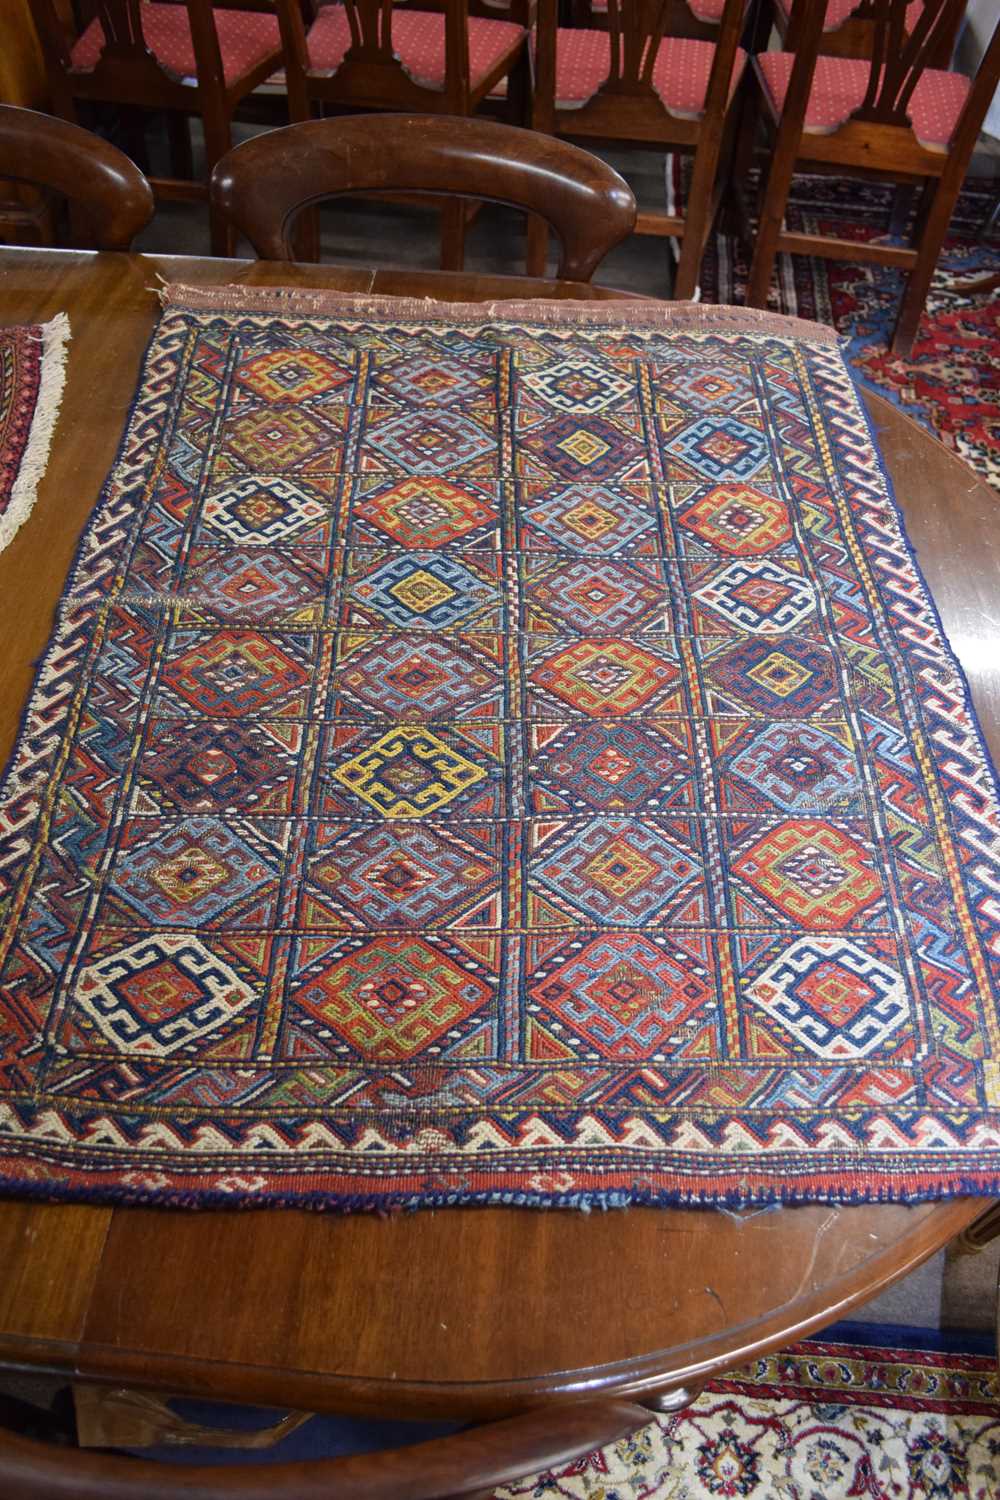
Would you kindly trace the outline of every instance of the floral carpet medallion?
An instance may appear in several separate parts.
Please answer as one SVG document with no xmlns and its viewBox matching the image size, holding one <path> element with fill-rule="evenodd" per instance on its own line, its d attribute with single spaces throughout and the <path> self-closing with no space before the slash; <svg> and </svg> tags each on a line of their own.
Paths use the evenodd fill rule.
<svg viewBox="0 0 1000 1500">
<path fill-rule="evenodd" d="M 554 1471 L 497 1491 L 497 1500 L 993 1500 L 1000 1492 L 1000 1380 L 994 1355 L 861 1346 L 817 1339 L 761 1359 L 710 1386 L 685 1412 L 659 1419 L 635 1435 Z"/>
<path fill-rule="evenodd" d="M 16 1192 L 183 1203 L 304 1201 L 337 1208 L 503 1201 L 544 1205 L 902 1199 L 1000 1191 L 998 794 L 957 668 L 906 543 L 854 385 L 831 331 L 724 309 L 542 304 L 454 307 L 226 289 L 168 295 L 118 461 L 84 537 L 0 796 L 0 1177 Z"/>
</svg>

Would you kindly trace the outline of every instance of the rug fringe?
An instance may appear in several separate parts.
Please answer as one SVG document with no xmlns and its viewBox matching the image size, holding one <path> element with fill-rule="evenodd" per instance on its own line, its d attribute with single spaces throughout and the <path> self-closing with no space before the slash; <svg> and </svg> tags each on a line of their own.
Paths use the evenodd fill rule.
<svg viewBox="0 0 1000 1500">
<path fill-rule="evenodd" d="M 42 360 L 38 399 L 32 419 L 29 436 L 12 490 L 9 505 L 0 520 L 0 552 L 6 547 L 32 512 L 37 496 L 37 489 L 47 466 L 55 425 L 58 418 L 65 386 L 67 349 L 71 336 L 69 319 L 65 313 L 59 313 L 48 323 L 41 325 L 42 343 Z"/>
</svg>

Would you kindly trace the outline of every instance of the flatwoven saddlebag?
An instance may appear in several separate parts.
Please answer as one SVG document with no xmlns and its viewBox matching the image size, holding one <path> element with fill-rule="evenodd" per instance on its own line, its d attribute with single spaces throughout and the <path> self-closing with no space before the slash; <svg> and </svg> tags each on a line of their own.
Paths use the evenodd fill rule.
<svg viewBox="0 0 1000 1500">
<path fill-rule="evenodd" d="M 1000 1191 L 998 791 L 963 681 L 911 552 L 862 405 L 832 330 L 733 310 L 633 303 L 453 305 L 230 287 L 168 290 L 118 459 L 82 541 L 0 793 L 0 1183 L 16 1194 L 180 1204 L 309 1204 L 337 1209 L 482 1203 L 577 1206 L 903 1200 Z"/>
</svg>

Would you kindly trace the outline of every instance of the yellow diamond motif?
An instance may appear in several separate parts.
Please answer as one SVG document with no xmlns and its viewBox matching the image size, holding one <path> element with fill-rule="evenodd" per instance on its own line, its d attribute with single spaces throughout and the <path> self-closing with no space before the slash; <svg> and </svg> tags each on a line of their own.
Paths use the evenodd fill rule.
<svg viewBox="0 0 1000 1500">
<path fill-rule="evenodd" d="M 747 676 L 760 684 L 776 695 L 784 698 L 792 695 L 800 686 L 814 675 L 813 671 L 790 658 L 779 650 L 775 650 L 747 672 Z"/>
<path fill-rule="evenodd" d="M 419 818 L 433 814 L 487 777 L 487 773 L 424 727 L 405 727 L 385 733 L 372 746 L 333 769 L 333 778 L 386 818 Z"/>
<path fill-rule="evenodd" d="M 610 445 L 595 434 L 582 427 L 559 442 L 556 446 L 582 465 L 589 465 L 604 457 L 610 451 Z"/>
<path fill-rule="evenodd" d="M 598 885 L 616 897 L 622 898 L 657 874 L 657 867 L 643 855 L 623 841 L 616 841 L 603 849 L 585 865 L 585 873 Z"/>
<path fill-rule="evenodd" d="M 562 519 L 569 527 L 588 540 L 596 540 L 613 530 L 618 524 L 618 518 L 604 507 L 588 501 L 579 504 L 565 513 Z"/>
<path fill-rule="evenodd" d="M 457 592 L 448 583 L 425 570 L 419 568 L 391 587 L 388 591 L 408 609 L 415 613 L 425 613 L 455 596 Z"/>
</svg>

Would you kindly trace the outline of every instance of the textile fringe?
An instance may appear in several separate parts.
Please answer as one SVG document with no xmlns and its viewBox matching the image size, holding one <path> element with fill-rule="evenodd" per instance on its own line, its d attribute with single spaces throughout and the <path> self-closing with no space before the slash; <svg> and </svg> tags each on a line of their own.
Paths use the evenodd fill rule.
<svg viewBox="0 0 1000 1500">
<path fill-rule="evenodd" d="M 65 313 L 60 313 L 49 322 L 40 326 L 42 338 L 42 361 L 37 404 L 32 419 L 29 436 L 12 490 L 9 505 L 0 519 L 0 552 L 6 547 L 29 516 L 37 499 L 37 488 L 47 466 L 55 426 L 59 413 L 65 385 L 67 348 L 71 335 L 69 319 Z"/>
<path fill-rule="evenodd" d="M 266 286 L 232 283 L 217 287 L 193 287 L 178 282 L 165 285 L 158 293 L 163 307 L 207 311 L 339 315 L 354 309 L 360 316 L 447 317 L 449 322 L 481 322 L 494 318 L 554 325 L 606 324 L 647 326 L 671 331 L 712 332 L 756 334 L 826 345 L 838 345 L 841 339 L 833 328 L 796 317 L 781 315 L 759 309 L 688 302 L 665 303 L 628 296 L 621 299 L 504 299 L 487 302 L 444 302 L 432 297 L 416 298 L 283 286 Z"/>
</svg>

